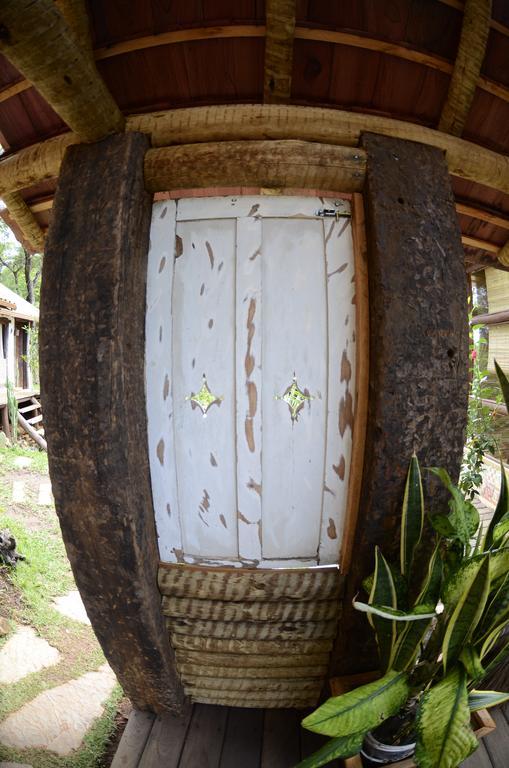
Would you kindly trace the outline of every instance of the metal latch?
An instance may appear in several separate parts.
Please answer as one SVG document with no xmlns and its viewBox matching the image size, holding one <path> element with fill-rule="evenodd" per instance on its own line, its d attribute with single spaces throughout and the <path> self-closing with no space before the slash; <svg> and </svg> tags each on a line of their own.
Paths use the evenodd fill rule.
<svg viewBox="0 0 509 768">
<path fill-rule="evenodd" d="M 333 208 L 322 208 L 316 211 L 315 215 L 322 218 L 329 217 L 334 217 L 336 221 L 342 218 L 350 218 L 351 214 L 348 206 L 342 201 L 338 201 L 334 203 L 335 207 Z"/>
</svg>

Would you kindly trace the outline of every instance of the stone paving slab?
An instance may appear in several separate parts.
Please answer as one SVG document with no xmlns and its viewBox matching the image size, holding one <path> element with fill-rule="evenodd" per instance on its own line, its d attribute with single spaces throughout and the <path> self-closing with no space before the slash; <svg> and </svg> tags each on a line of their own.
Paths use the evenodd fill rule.
<svg viewBox="0 0 509 768">
<path fill-rule="evenodd" d="M 77 679 L 43 692 L 16 712 L 8 716 L 0 725 L 0 743 L 13 748 L 22 749 L 37 748 L 50 750 L 62 756 L 68 755 L 79 748 L 85 735 L 93 723 L 104 711 L 104 703 L 112 692 L 116 682 L 115 675 L 106 663 L 98 671 L 87 673 Z"/>
<path fill-rule="evenodd" d="M 52 492 L 51 483 L 41 483 L 39 487 L 38 500 L 38 505 L 45 506 L 51 506 L 54 504 L 54 500 Z"/>
<path fill-rule="evenodd" d="M 78 590 L 74 590 L 65 595 L 57 597 L 54 601 L 55 608 L 62 614 L 70 618 L 87 625 L 91 624 L 82 601 L 81 596 Z"/>
<path fill-rule="evenodd" d="M 13 480 L 12 497 L 12 501 L 15 503 L 22 503 L 26 500 L 25 487 L 25 482 L 22 480 Z"/>
<path fill-rule="evenodd" d="M 33 462 L 32 458 L 23 456 L 19 456 L 14 459 L 14 465 L 16 468 L 23 469 L 28 468 Z M 0 767 L 4 764 L 0 763 Z"/>
<path fill-rule="evenodd" d="M 27 675 L 38 671 L 44 668 L 58 664 L 60 660 L 60 654 L 58 650 L 50 645 L 45 639 L 38 637 L 34 629 L 30 627 L 20 626 L 15 633 L 0 650 L 0 684 L 11 684 L 17 682 Z"/>
</svg>

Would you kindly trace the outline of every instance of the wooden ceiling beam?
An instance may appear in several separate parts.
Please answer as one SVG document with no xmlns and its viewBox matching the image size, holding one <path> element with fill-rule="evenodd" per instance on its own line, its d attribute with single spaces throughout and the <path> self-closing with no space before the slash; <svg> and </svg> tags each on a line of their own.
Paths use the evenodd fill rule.
<svg viewBox="0 0 509 768">
<path fill-rule="evenodd" d="M 446 100 L 441 113 L 438 129 L 447 133 L 457 136 L 461 136 L 471 108 L 485 55 L 489 33 L 492 5 L 491 0 L 468 0 L 465 4 L 461 34 L 457 54 Z"/>
<path fill-rule="evenodd" d="M 354 147 L 358 145 L 361 133 L 367 131 L 436 146 L 444 151 L 449 171 L 452 175 L 481 184 L 509 195 L 509 157 L 456 137 L 411 123 L 368 114 L 354 113 L 333 109 L 287 105 L 219 105 L 215 106 L 189 108 L 127 117 L 127 130 L 138 131 L 151 135 L 153 147 L 206 142 L 272 140 L 296 140 Z M 0 195 L 32 186 L 42 181 L 57 178 L 64 151 L 70 144 L 79 143 L 78 135 L 69 133 L 27 148 L 0 161 Z"/>
<path fill-rule="evenodd" d="M 21 234 L 28 251 L 33 252 L 43 252 L 45 240 L 44 234 L 33 213 L 27 205 L 21 195 L 17 192 L 2 194 L 2 199 L 6 207 L 8 216 L 19 230 Z"/>
<path fill-rule="evenodd" d="M 2 0 L 0 7 L 0 22 L 2 29 L 0 40 L 0 51 L 25 77 L 72 130 L 77 132 L 83 141 L 96 141 L 109 134 L 123 131 L 125 122 L 124 118 L 96 69 L 92 58 L 76 41 L 63 16 L 52 0 Z"/>
<path fill-rule="evenodd" d="M 264 77 L 264 103 L 282 103 L 289 100 L 291 93 L 291 85 L 293 62 L 293 50 L 295 30 L 296 6 L 296 0 L 266 0 L 266 25 L 265 48 Z"/>
<path fill-rule="evenodd" d="M 237 38 L 260 38 L 266 35 L 266 27 L 259 25 L 232 25 L 178 30 L 132 39 L 96 49 L 93 54 L 96 61 L 161 46 L 203 40 Z M 391 56 L 425 66 L 452 76 L 454 67 L 451 62 L 438 56 L 383 40 L 370 38 L 362 35 L 334 30 L 295 27 L 294 39 L 325 42 L 368 50 Z M 477 87 L 504 101 L 509 102 L 509 87 L 480 75 L 477 82 Z M 30 88 L 33 84 L 26 79 L 0 90 L 0 103 Z"/>
</svg>

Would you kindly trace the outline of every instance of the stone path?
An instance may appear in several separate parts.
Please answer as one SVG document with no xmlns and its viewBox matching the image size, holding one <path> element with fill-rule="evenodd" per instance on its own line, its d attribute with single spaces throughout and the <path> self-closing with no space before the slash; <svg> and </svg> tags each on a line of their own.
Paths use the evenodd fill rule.
<svg viewBox="0 0 509 768">
<path fill-rule="evenodd" d="M 85 608 L 78 590 L 74 590 L 66 595 L 56 598 L 54 602 L 55 608 L 62 614 L 83 624 L 90 625 L 91 623 L 86 612 Z"/>
<path fill-rule="evenodd" d="M 0 742 L 7 746 L 20 749 L 38 748 L 51 750 L 61 756 L 68 755 L 79 748 L 86 733 L 92 724 L 103 713 L 103 704 L 112 692 L 116 681 L 115 675 L 106 663 L 96 672 L 89 672 L 77 679 L 43 692 L 16 712 L 8 716 L 0 725 Z"/>
<path fill-rule="evenodd" d="M 38 671 L 44 668 L 58 664 L 60 659 L 60 653 L 45 640 L 37 636 L 35 630 L 30 627 L 19 627 L 15 633 L 0 650 L 0 684 L 11 684 L 17 682 L 27 675 Z"/>
<path fill-rule="evenodd" d="M 47 482 L 41 482 L 39 485 L 37 499 L 37 504 L 41 506 L 53 506 L 54 500 L 51 487 L 51 483 Z M 23 480 L 14 480 L 12 484 L 12 502 L 19 504 L 27 503 L 27 483 Z"/>
</svg>

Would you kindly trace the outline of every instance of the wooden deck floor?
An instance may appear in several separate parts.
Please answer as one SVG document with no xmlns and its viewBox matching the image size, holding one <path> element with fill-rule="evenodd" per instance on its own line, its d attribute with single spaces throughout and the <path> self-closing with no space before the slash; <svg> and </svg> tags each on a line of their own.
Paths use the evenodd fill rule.
<svg viewBox="0 0 509 768">
<path fill-rule="evenodd" d="M 111 768 L 291 768 L 327 740 L 301 729 L 300 722 L 305 713 L 301 710 L 269 710 L 233 708 L 196 704 L 187 716 L 179 719 L 168 715 L 158 717 L 145 713 L 133 711 Z M 482 741 L 477 751 L 463 764 L 461 768 L 509 768 L 509 704 L 504 709 L 492 712 L 498 728 Z M 335 761 L 329 766 L 339 768 L 342 761 Z"/>
</svg>

